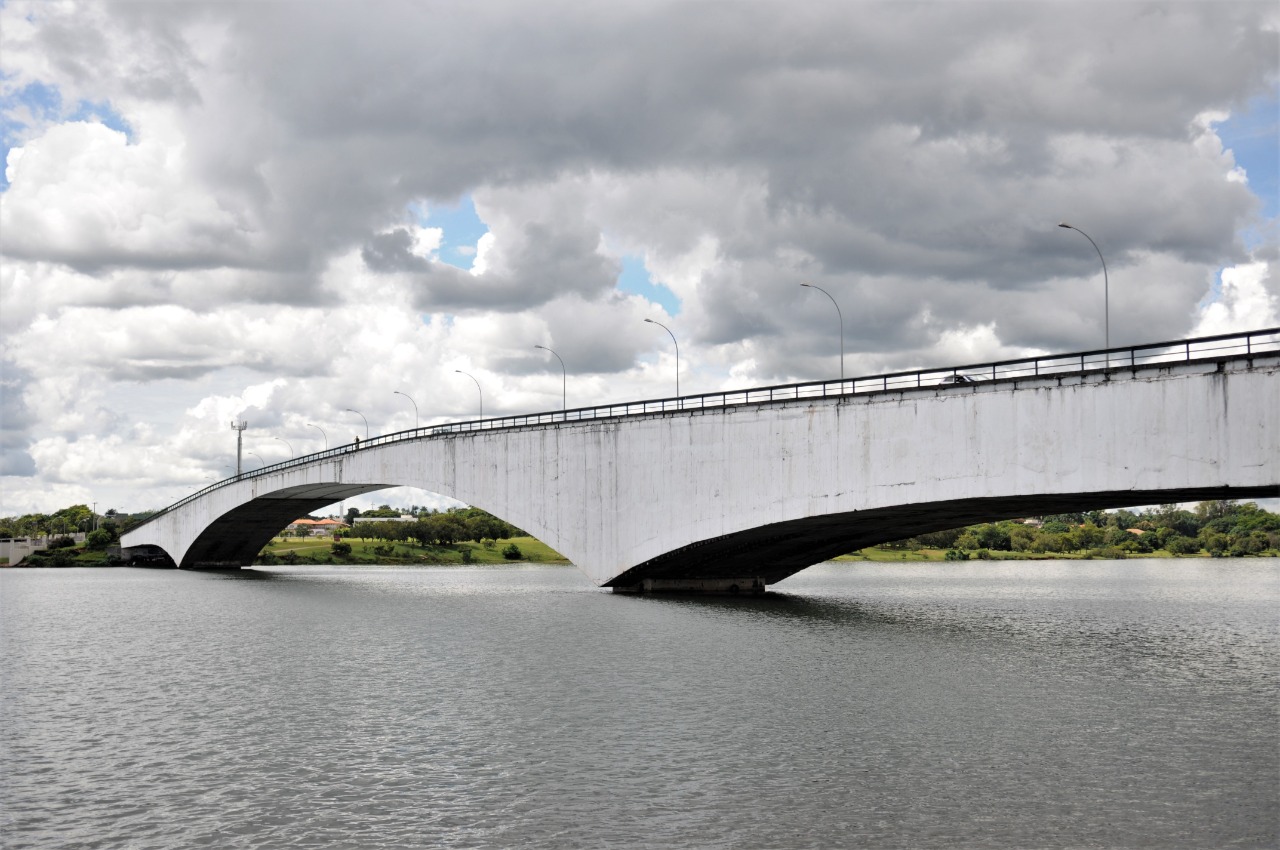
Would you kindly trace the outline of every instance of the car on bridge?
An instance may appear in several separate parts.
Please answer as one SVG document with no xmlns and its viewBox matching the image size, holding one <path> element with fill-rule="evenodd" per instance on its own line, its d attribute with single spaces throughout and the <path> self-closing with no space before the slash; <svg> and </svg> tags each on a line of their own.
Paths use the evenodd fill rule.
<svg viewBox="0 0 1280 850">
<path fill-rule="evenodd" d="M 947 386 L 977 383 L 979 379 L 965 374 L 956 373 L 945 377 L 940 381 L 940 385 Z"/>
</svg>

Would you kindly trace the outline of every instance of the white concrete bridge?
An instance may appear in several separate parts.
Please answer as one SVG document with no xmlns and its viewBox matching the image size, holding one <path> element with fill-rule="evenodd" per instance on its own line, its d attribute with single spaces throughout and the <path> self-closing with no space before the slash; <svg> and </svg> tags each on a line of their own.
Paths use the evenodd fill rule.
<svg viewBox="0 0 1280 850">
<path fill-rule="evenodd" d="M 1129 348 L 604 406 L 415 429 L 281 463 L 213 485 L 166 509 L 124 536 L 126 551 L 160 550 L 184 569 L 248 566 L 270 538 L 299 516 L 357 494 L 405 485 L 447 495 L 488 511 L 526 530 L 570 558 L 595 584 L 622 590 L 759 590 L 813 564 L 876 543 L 982 521 L 1073 511 L 1208 499 L 1280 496 L 1280 328 Z"/>
</svg>

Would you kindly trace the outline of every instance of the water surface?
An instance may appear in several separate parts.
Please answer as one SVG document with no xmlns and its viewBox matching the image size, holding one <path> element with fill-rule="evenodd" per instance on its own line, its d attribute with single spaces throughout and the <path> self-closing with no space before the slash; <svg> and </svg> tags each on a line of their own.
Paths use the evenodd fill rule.
<svg viewBox="0 0 1280 850">
<path fill-rule="evenodd" d="M 1276 616 L 1280 579 L 1277 560 L 1246 560 L 823 565 L 794 576 L 761 599 L 682 599 L 620 596 L 595 589 L 573 568 L 534 566 L 404 569 L 261 568 L 228 574 L 138 570 L 0 570 L 0 833 L 5 848 L 530 848 L 1084 847 L 1203 848 L 1276 846 L 1280 791 Z"/>
</svg>

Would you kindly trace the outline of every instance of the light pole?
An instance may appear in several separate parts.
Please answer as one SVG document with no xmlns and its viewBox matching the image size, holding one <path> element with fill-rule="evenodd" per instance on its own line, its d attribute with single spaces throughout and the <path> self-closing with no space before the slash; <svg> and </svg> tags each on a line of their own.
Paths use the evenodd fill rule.
<svg viewBox="0 0 1280 850">
<path fill-rule="evenodd" d="M 1109 338 L 1109 281 L 1105 259 L 1096 243 L 1087 233 L 1067 223 L 1063 222 L 1057 225 L 1062 228 L 1071 229 L 1082 234 L 1092 244 L 1100 259 L 1104 273 L 1104 347 L 1109 351 L 1110 347 Z"/>
<path fill-rule="evenodd" d="M 410 400 L 415 412 L 415 431 L 418 427 L 418 408 L 415 401 L 406 393 L 399 391 L 393 391 L 393 394 L 399 394 Z"/>
<path fill-rule="evenodd" d="M 296 458 L 296 454 L 292 448 L 289 442 L 281 438 L 272 436 L 273 438 L 285 444 L 289 448 L 291 455 L 291 459 Z"/>
<path fill-rule="evenodd" d="M 348 408 L 343 410 L 346 412 L 352 412 L 360 415 L 366 426 L 366 443 L 369 439 L 369 428 L 368 424 L 367 419 L 364 415 L 355 409 Z"/>
<path fill-rule="evenodd" d="M 657 325 L 667 331 L 671 337 L 675 346 L 676 383 L 676 396 L 678 400 L 680 395 L 679 382 L 679 354 L 678 343 L 674 335 L 671 330 L 661 323 L 645 317 L 644 322 Z"/>
<path fill-rule="evenodd" d="M 265 467 L 265 461 L 257 453 L 249 452 L 245 454 L 247 454 L 258 459 L 260 463 L 260 468 Z"/>
<path fill-rule="evenodd" d="M 562 367 L 562 410 L 567 410 L 567 374 L 563 360 L 555 351 L 545 346 L 535 344 L 534 348 L 547 351 L 557 357 Z"/>
<path fill-rule="evenodd" d="M 237 447 L 236 474 L 238 478 L 241 474 L 242 440 L 243 431 L 247 428 L 247 421 L 232 421 L 230 427 L 237 432 Z"/>
<path fill-rule="evenodd" d="M 474 376 L 460 370 L 455 370 L 455 372 L 465 375 L 473 380 L 476 384 L 479 395 L 480 405 L 479 419 L 483 421 L 483 394 L 479 382 Z"/>
<path fill-rule="evenodd" d="M 843 330 L 843 322 L 842 313 L 836 300 L 830 293 L 818 286 L 808 283 L 800 283 L 802 287 L 815 289 L 823 293 L 831 300 L 837 311 L 840 328 L 840 378 L 842 382 L 844 378 L 844 353 Z"/>
<path fill-rule="evenodd" d="M 312 427 L 316 428 L 321 432 L 324 439 L 325 445 L 326 452 L 328 448 L 327 433 L 319 426 L 311 423 L 307 423 L 308 427 Z"/>
</svg>

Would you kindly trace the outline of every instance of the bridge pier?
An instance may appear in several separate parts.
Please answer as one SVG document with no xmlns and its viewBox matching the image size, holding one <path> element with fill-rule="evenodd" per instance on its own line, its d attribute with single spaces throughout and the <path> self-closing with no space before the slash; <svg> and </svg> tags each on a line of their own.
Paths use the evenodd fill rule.
<svg viewBox="0 0 1280 850">
<path fill-rule="evenodd" d="M 767 590 L 764 579 L 756 577 L 747 578 L 703 579 L 659 579 L 647 578 L 634 585 L 612 587 L 614 593 L 646 594 L 650 593 L 671 594 L 722 595 L 761 595 Z"/>
<path fill-rule="evenodd" d="M 134 546 L 118 546 L 115 553 L 121 563 L 128 566 L 174 568 L 177 566 L 169 554 L 158 546 L 146 544 Z"/>
</svg>

